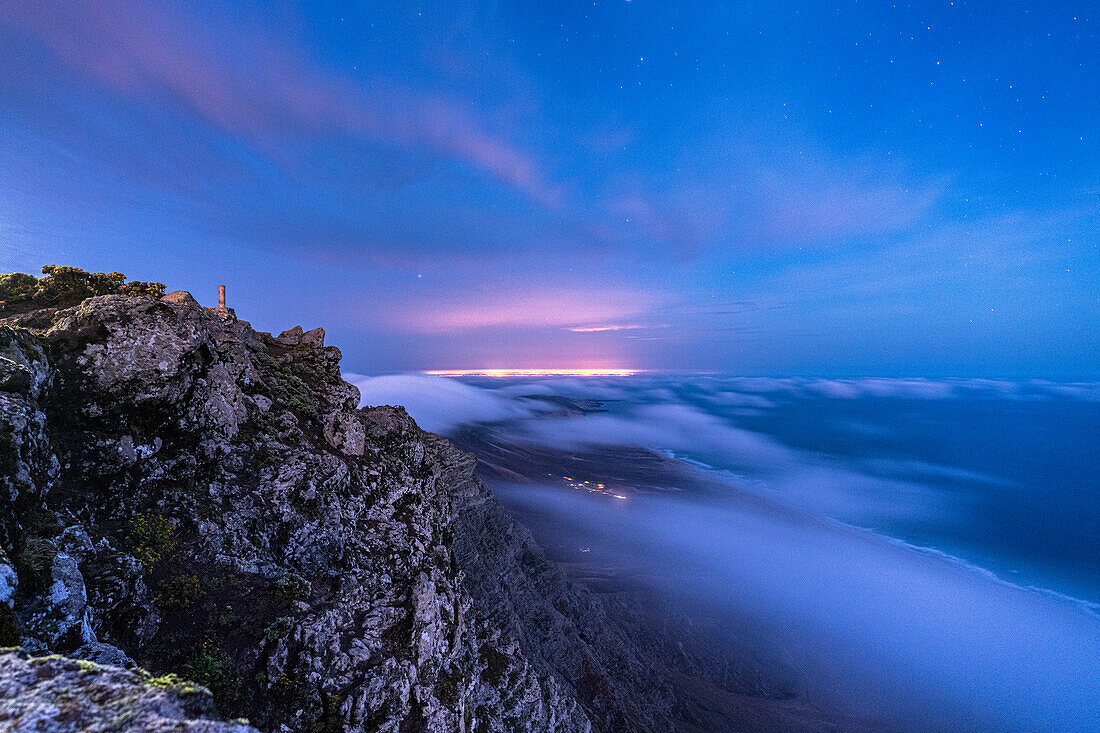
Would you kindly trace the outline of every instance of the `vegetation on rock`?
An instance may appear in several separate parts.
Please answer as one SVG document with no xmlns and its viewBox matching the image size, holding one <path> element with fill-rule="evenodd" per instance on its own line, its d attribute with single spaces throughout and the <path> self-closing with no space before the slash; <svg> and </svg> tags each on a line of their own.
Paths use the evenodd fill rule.
<svg viewBox="0 0 1100 733">
<path fill-rule="evenodd" d="M 175 543 L 171 522 L 165 517 L 153 514 L 137 513 L 130 522 L 129 539 L 133 546 L 133 553 L 141 562 L 148 571 L 167 554 L 171 551 Z"/>
<path fill-rule="evenodd" d="M 3 730 L 66 733 L 77 730 L 99 733 L 119 733 L 126 731 L 161 733 L 259 733 L 245 720 L 222 722 L 213 718 L 213 701 L 209 690 L 171 675 L 156 677 L 141 669 L 130 670 L 52 655 L 35 657 L 20 649 L 0 649 L 0 688 L 4 696 L 0 709 L 0 726 Z"/>
<path fill-rule="evenodd" d="M 156 598 L 158 606 L 163 609 L 179 609 L 188 608 L 202 597 L 203 591 L 200 579 L 193 572 L 168 578 L 161 582 Z"/>
<path fill-rule="evenodd" d="M 55 307 L 64 308 L 79 304 L 86 298 L 97 296 L 118 294 L 159 298 L 165 294 L 166 286 L 162 283 L 135 281 L 127 282 L 126 276 L 121 273 L 88 272 L 75 267 L 67 266 L 45 265 L 42 269 L 43 277 L 39 278 L 26 273 L 0 274 L 0 316 L 21 313 L 36 309 Z"/>
</svg>

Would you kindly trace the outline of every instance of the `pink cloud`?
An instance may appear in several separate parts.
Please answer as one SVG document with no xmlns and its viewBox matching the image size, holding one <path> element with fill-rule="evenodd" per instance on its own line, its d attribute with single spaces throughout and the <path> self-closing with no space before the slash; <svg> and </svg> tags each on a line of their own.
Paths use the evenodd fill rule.
<svg viewBox="0 0 1100 733">
<path fill-rule="evenodd" d="M 229 35 L 223 23 L 203 23 L 174 11 L 175 5 L 158 5 L 156 11 L 120 0 L 67 0 L 46 4 L 31 0 L 8 0 L 0 5 L 0 21 L 38 38 L 72 71 L 89 77 L 123 95 L 183 105 L 226 132 L 244 137 L 265 149 L 283 137 L 299 133 L 342 134 L 393 144 L 425 147 L 440 155 L 462 161 L 547 204 L 557 203 L 560 193 L 547 183 L 535 159 L 485 130 L 462 106 L 441 96 L 426 95 L 380 82 L 369 92 L 352 81 L 310 63 L 274 36 L 234 21 Z M 231 48 L 209 31 L 215 26 L 234 39 Z"/>
<path fill-rule="evenodd" d="M 490 327 L 523 328 L 575 328 L 577 324 L 614 322 L 637 316 L 650 310 L 660 302 L 658 295 L 622 289 L 594 287 L 589 289 L 481 294 L 476 299 L 424 308 L 402 308 L 391 319 L 398 328 L 415 332 L 435 333 L 451 331 L 467 331 Z M 615 330 L 614 326 L 592 330 Z"/>
<path fill-rule="evenodd" d="M 641 324 L 610 324 L 608 325 L 586 326 L 577 326 L 569 328 L 570 331 L 577 333 L 586 333 L 609 332 L 631 330 L 641 330 L 649 327 Z"/>
</svg>

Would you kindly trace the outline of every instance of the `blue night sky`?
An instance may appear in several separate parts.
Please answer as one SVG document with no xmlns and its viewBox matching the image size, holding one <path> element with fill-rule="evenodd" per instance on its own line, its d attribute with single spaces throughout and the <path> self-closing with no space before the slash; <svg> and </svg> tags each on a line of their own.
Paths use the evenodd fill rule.
<svg viewBox="0 0 1100 733">
<path fill-rule="evenodd" d="M 497 367 L 614 367 L 722 371 L 746 374 L 984 376 L 1100 378 L 1100 51 L 1095 4 L 1045 2 L 616 2 L 259 3 L 3 0 L 0 20 L 0 270 L 36 271 L 48 262 L 159 280 L 211 303 L 222 281 L 238 314 L 264 330 L 323 324 L 345 354 L 345 368 L 361 372 Z"/>
</svg>

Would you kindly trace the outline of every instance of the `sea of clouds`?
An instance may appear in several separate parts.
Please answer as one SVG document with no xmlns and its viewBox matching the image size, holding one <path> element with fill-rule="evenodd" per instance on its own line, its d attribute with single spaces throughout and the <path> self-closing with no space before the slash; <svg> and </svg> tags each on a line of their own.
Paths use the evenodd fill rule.
<svg viewBox="0 0 1100 733">
<path fill-rule="evenodd" d="M 960 526 L 977 521 L 973 496 L 1011 498 L 1021 489 L 1013 476 L 905 451 L 904 422 L 924 420 L 923 431 L 949 430 L 930 408 L 949 403 L 995 402 L 1064 408 L 1095 416 L 1100 385 L 986 380 L 737 378 L 709 375 L 639 375 L 625 378 L 453 379 L 420 375 L 373 377 L 350 375 L 367 404 L 404 404 L 424 428 L 446 434 L 466 425 L 490 425 L 513 441 L 569 453 L 638 445 L 693 463 L 737 488 L 722 502 L 678 493 L 633 495 L 625 502 L 548 485 L 494 485 L 505 505 L 526 515 L 547 517 L 548 539 L 583 546 L 611 566 L 640 569 L 658 589 L 762 626 L 781 639 L 804 675 L 807 696 L 826 705 L 845 705 L 899 730 L 1089 730 L 1100 717 L 1100 616 L 1095 603 L 1064 597 L 933 548 L 917 547 L 892 537 L 890 528 Z M 794 405 L 796 414 L 844 415 L 833 428 L 843 444 L 877 443 L 882 450 L 844 453 L 809 449 L 761 427 L 763 420 Z M 562 399 L 575 400 L 580 410 L 563 407 Z M 1096 493 L 1089 506 L 1095 522 Z"/>
<path fill-rule="evenodd" d="M 543 518 L 543 537 L 585 549 L 587 557 L 642 572 L 658 590 L 759 626 L 780 639 L 803 673 L 807 697 L 825 705 L 844 705 L 895 730 L 1087 731 L 1100 719 L 1100 623 L 1097 604 L 1035 588 L 1021 578 L 990 571 L 938 549 L 914 546 L 892 536 L 891 528 L 961 526 L 975 521 L 974 495 L 1011 500 L 1022 488 L 1011 475 L 906 452 L 905 420 L 925 421 L 924 430 L 951 430 L 934 408 L 952 403 L 1053 406 L 1096 416 L 1100 384 L 983 380 L 858 379 L 852 380 L 733 378 L 716 375 L 638 375 L 627 378 L 451 379 L 410 374 L 389 376 L 348 375 L 362 392 L 364 404 L 404 404 L 424 428 L 446 434 L 468 425 L 490 425 L 510 440 L 567 452 L 638 445 L 693 463 L 741 490 L 718 502 L 676 492 L 634 495 L 624 502 L 554 486 L 498 484 L 493 489 L 515 512 Z M 833 427 L 845 446 L 876 443 L 882 450 L 842 453 L 808 449 L 760 422 L 794 405 L 794 415 L 809 415 L 820 405 L 844 418 Z"/>
<path fill-rule="evenodd" d="M 549 487 L 503 485 L 493 488 L 507 505 L 524 513 L 550 513 L 558 520 L 545 535 L 557 540 L 571 533 L 615 565 L 640 568 L 657 591 L 731 618 L 730 634 L 760 633 L 777 641 L 801 676 L 804 693 L 813 704 L 841 707 L 876 720 L 887 730 L 942 731 L 1089 731 L 1100 713 L 1100 679 L 1095 672 L 1100 653 L 1100 619 L 1079 604 L 1021 589 L 950 558 L 885 541 L 882 537 L 805 515 L 734 499 L 723 505 L 667 496 L 645 496 L 611 504 L 585 492 L 564 493 Z"/>
<path fill-rule="evenodd" d="M 782 404 L 795 401 L 872 399 L 904 401 L 923 400 L 1100 401 L 1100 384 L 989 380 L 745 378 L 713 376 L 639 375 L 630 377 L 467 380 L 412 374 L 372 377 L 345 375 L 360 388 L 363 404 L 403 404 L 425 430 L 446 434 L 464 425 L 509 422 L 509 433 L 517 440 L 567 451 L 601 446 L 638 445 L 729 472 L 741 485 L 793 506 L 859 526 L 880 527 L 887 520 L 934 518 L 931 513 L 958 511 L 956 493 L 942 490 L 944 481 L 997 486 L 1010 485 L 1012 480 L 956 466 L 906 458 L 868 457 L 843 459 L 786 446 L 773 437 L 741 426 L 737 418 L 758 416 Z M 560 415 L 538 396 L 602 401 L 607 412 L 583 415 Z M 842 426 L 856 437 L 885 437 L 890 427 L 854 418 Z"/>
</svg>

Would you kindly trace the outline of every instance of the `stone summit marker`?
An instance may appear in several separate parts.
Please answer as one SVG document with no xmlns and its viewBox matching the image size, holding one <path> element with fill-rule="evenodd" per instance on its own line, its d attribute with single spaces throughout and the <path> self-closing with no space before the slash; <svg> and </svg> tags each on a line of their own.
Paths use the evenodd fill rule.
<svg viewBox="0 0 1100 733">
<path fill-rule="evenodd" d="M 223 319 L 236 318 L 234 311 L 226 306 L 226 287 L 223 283 L 218 286 L 218 303 L 217 307 L 212 309 L 217 315 Z"/>
</svg>

